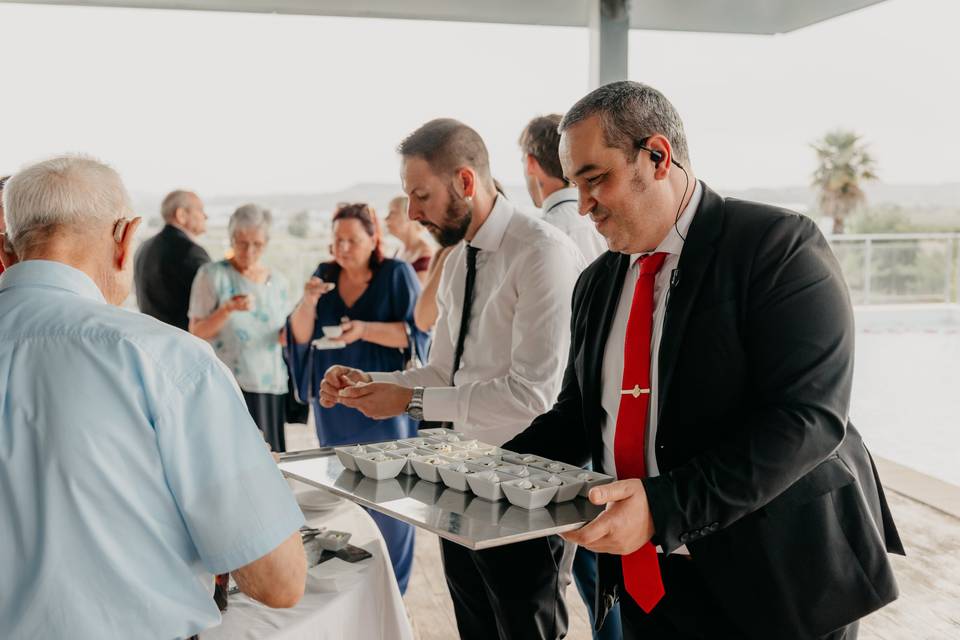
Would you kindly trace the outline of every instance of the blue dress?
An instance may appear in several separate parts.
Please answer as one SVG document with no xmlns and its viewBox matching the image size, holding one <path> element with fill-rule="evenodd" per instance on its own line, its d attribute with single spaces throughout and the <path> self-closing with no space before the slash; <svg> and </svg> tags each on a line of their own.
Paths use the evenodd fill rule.
<svg viewBox="0 0 960 640">
<path fill-rule="evenodd" d="M 319 405 L 319 386 L 325 372 L 332 365 L 343 365 L 367 371 L 400 371 L 410 358 L 410 350 L 383 346 L 360 340 L 341 349 L 321 350 L 288 339 L 287 357 L 296 392 L 301 402 L 312 404 L 319 442 L 323 447 L 410 437 L 416 435 L 417 423 L 404 415 L 382 420 L 372 420 L 356 410 L 339 405 L 327 409 Z M 311 340 L 323 337 L 322 326 L 340 325 L 342 317 L 369 322 L 405 322 L 409 330 L 410 340 L 421 361 L 425 361 L 429 344 L 429 335 L 415 327 L 413 313 L 421 286 L 411 266 L 403 261 L 385 259 L 374 273 L 368 287 L 351 307 L 347 307 L 336 289 L 322 296 L 317 303 L 315 328 Z M 401 592 L 405 591 L 409 578 L 413 557 L 414 527 L 370 510 L 386 542 Z M 340 267 L 334 263 L 321 263 L 313 274 L 327 282 L 338 282 Z M 294 335 L 288 325 L 288 337 Z"/>
</svg>

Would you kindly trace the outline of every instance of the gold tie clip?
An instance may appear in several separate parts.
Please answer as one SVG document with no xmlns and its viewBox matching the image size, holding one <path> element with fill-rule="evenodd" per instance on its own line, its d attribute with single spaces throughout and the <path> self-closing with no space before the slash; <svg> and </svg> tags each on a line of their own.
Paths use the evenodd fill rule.
<svg viewBox="0 0 960 640">
<path fill-rule="evenodd" d="M 621 395 L 631 395 L 636 398 L 643 394 L 650 394 L 650 389 L 640 389 L 639 385 L 635 385 L 632 389 L 625 389 L 621 391 Z"/>
</svg>

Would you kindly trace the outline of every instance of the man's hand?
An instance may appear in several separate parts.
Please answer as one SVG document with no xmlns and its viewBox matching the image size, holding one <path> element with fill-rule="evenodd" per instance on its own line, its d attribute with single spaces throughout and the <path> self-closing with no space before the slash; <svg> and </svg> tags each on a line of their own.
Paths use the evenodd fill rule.
<svg viewBox="0 0 960 640">
<path fill-rule="evenodd" d="M 628 555 L 650 541 L 655 531 L 642 481 L 638 479 L 627 479 L 595 487 L 589 492 L 589 498 L 592 503 L 598 505 L 606 504 L 606 510 L 593 521 L 578 530 L 561 534 L 564 539 L 597 552 L 621 555 Z"/>
<path fill-rule="evenodd" d="M 362 382 L 370 382 L 370 376 L 361 370 L 344 366 L 336 365 L 329 368 L 326 372 L 320 386 L 320 405 L 325 408 L 330 408 L 339 402 L 339 392 L 343 389 Z"/>
<path fill-rule="evenodd" d="M 379 420 L 393 417 L 403 414 L 413 395 L 413 389 L 390 383 L 367 383 L 362 382 L 339 390 L 339 403 L 358 410 L 369 418 Z"/>
</svg>

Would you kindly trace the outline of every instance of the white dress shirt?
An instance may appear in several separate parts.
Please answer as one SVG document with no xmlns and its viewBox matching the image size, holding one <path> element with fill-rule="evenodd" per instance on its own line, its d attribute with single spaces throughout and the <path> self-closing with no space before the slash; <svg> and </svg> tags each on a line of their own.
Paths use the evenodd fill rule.
<svg viewBox="0 0 960 640">
<path fill-rule="evenodd" d="M 579 214 L 578 199 L 578 190 L 574 188 L 565 188 L 554 192 L 544 199 L 542 206 L 543 220 L 563 231 L 574 243 L 583 255 L 587 264 L 592 262 L 608 250 L 607 242 L 596 229 L 595 225 L 586 217 Z"/>
<path fill-rule="evenodd" d="M 601 402 L 603 410 L 602 434 L 603 444 L 603 472 L 616 477 L 616 467 L 614 453 L 615 432 L 620 403 L 623 372 L 623 359 L 627 324 L 639 273 L 638 260 L 643 254 L 632 254 L 615 315 L 613 319 L 604 352 L 601 377 Z M 684 243 L 677 230 L 685 237 L 693 219 L 702 196 L 702 186 L 698 180 L 692 195 L 677 224 L 654 251 L 668 254 L 654 282 L 654 310 L 651 340 L 651 363 L 658 363 L 661 339 L 672 271 L 677 268 Z M 646 428 L 645 461 L 648 476 L 659 476 L 655 452 L 655 445 L 657 429 L 659 367 L 652 364 L 650 374 L 649 408 Z"/>
<path fill-rule="evenodd" d="M 466 270 L 466 243 L 457 244 L 445 262 L 437 296 L 439 316 L 427 366 L 417 370 L 371 374 L 374 381 L 388 381 L 411 387 L 424 386 L 424 419 L 453 422 L 457 429 L 490 444 L 501 445 L 531 424 L 532 420 L 552 407 L 559 392 L 568 355 L 572 289 L 586 262 L 572 241 L 556 228 L 522 213 L 502 195 L 497 197 L 492 211 L 470 244 L 479 249 L 470 325 L 454 387 L 449 385 L 463 305 Z"/>
</svg>

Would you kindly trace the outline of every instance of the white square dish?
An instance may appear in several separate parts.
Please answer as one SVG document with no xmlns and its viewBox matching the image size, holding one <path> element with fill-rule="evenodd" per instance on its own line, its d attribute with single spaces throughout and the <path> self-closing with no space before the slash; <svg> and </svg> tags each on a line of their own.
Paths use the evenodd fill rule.
<svg viewBox="0 0 960 640">
<path fill-rule="evenodd" d="M 362 445 L 351 445 L 342 447 L 335 447 L 334 452 L 344 468 L 354 471 L 358 470 L 355 460 L 355 456 L 368 454 L 371 450 L 367 449 L 367 447 Z"/>
<path fill-rule="evenodd" d="M 386 452 L 378 451 L 376 452 L 355 456 L 355 461 L 361 473 L 368 478 L 376 480 L 382 480 L 395 478 L 401 471 L 406 463 L 406 458 L 392 457 Z"/>
<path fill-rule="evenodd" d="M 558 487 L 557 493 L 551 501 L 555 503 L 566 502 L 572 500 L 579 495 L 580 491 L 586 482 L 554 474 L 544 474 L 543 476 L 536 478 L 546 484 L 553 485 Z"/>
<path fill-rule="evenodd" d="M 401 451 L 389 452 L 385 452 L 389 457 L 401 458 L 406 461 L 405 465 L 401 468 L 401 473 L 407 475 L 416 475 L 412 465 L 412 459 L 423 454 L 415 449 L 406 449 Z"/>
<path fill-rule="evenodd" d="M 544 463 L 552 462 L 545 458 L 531 454 L 527 454 L 505 453 L 503 456 L 504 461 L 524 465 L 538 465 Z"/>
<path fill-rule="evenodd" d="M 429 455 L 418 456 L 411 459 L 411 463 L 418 477 L 429 482 L 441 482 L 441 478 L 439 474 L 438 468 L 453 461 L 453 460 L 433 452 L 433 454 Z"/>
<path fill-rule="evenodd" d="M 532 466 L 550 474 L 556 474 L 574 472 L 578 471 L 582 468 L 558 461 L 549 460 L 543 463 L 531 463 Z"/>
<path fill-rule="evenodd" d="M 464 461 L 457 461 L 445 465 L 439 466 L 437 470 L 443 482 L 446 486 L 461 492 L 468 491 L 468 484 L 466 478 L 467 474 L 484 470 Z"/>
<path fill-rule="evenodd" d="M 580 490 L 579 495 L 587 498 L 590 488 L 611 482 L 615 479 L 608 475 L 594 471 L 581 469 L 578 469 L 574 471 L 557 474 L 563 477 L 568 477 L 574 480 L 578 480 L 585 483 Z"/>
<path fill-rule="evenodd" d="M 514 505 L 526 509 L 535 509 L 546 506 L 558 492 L 558 486 L 544 483 L 540 478 L 520 478 L 500 484 L 502 489 L 508 501 Z"/>
<path fill-rule="evenodd" d="M 473 473 L 467 474 L 466 479 L 469 487 L 475 495 L 486 500 L 493 501 L 501 500 L 505 497 L 501 487 L 503 482 L 515 479 L 517 477 L 492 470 L 486 470 Z"/>
</svg>

